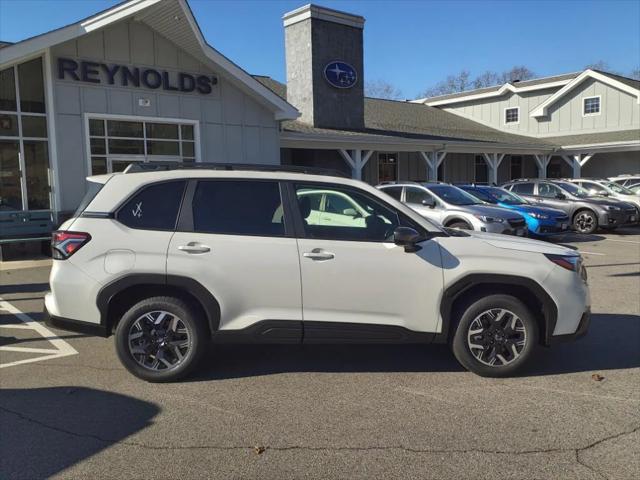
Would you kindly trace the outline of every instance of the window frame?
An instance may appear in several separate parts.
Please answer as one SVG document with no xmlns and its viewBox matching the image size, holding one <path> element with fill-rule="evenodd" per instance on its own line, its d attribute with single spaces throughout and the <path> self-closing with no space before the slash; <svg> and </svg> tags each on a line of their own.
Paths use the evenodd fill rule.
<svg viewBox="0 0 640 480">
<path fill-rule="evenodd" d="M 519 105 L 514 107 L 505 107 L 503 111 L 503 121 L 504 125 L 518 125 L 520 122 L 520 109 Z M 507 112 L 511 110 L 515 110 L 517 113 L 517 120 L 515 121 L 507 121 Z"/>
<path fill-rule="evenodd" d="M 597 116 L 601 114 L 602 108 L 602 100 L 601 95 L 592 95 L 594 96 L 584 97 L 582 99 L 582 116 L 585 117 Z M 598 110 L 597 112 L 593 112 L 587 113 L 586 110 L 586 101 L 588 100 L 592 100 L 594 99 L 598 99 Z"/>
<path fill-rule="evenodd" d="M 385 161 L 387 165 L 389 165 L 388 158 L 390 156 L 395 156 L 396 160 L 395 165 L 395 179 L 391 181 L 399 181 L 400 167 L 400 152 L 395 152 L 384 151 L 380 152 L 377 152 L 376 157 L 377 163 L 376 167 L 377 171 L 377 183 L 381 183 L 380 177 L 380 173 L 381 157 L 386 157 Z"/>
<path fill-rule="evenodd" d="M 89 175 L 97 175 L 93 172 L 92 157 L 105 158 L 107 173 L 112 173 L 112 161 L 153 162 L 183 162 L 185 158 L 182 154 L 183 142 L 194 142 L 194 156 L 189 158 L 193 158 L 194 163 L 202 162 L 200 136 L 200 121 L 195 119 L 158 117 L 112 114 L 106 114 L 85 112 L 83 116 L 86 166 Z M 112 136 L 108 134 L 106 122 L 111 121 L 141 122 L 143 137 L 128 137 Z M 110 139 L 123 140 L 139 140 L 143 142 L 145 154 L 110 154 L 108 144 Z M 147 136 L 147 126 L 150 123 L 178 124 L 178 139 L 159 139 Z M 178 142 L 179 152 L 177 156 L 159 155 L 151 155 L 147 153 L 148 141 L 155 141 Z M 105 153 L 92 155 L 91 150 L 91 138 L 105 139 Z M 103 135 L 90 135 L 90 120 L 100 120 L 105 122 Z M 182 139 L 182 125 L 188 125 L 193 126 L 193 139 Z"/>
</svg>

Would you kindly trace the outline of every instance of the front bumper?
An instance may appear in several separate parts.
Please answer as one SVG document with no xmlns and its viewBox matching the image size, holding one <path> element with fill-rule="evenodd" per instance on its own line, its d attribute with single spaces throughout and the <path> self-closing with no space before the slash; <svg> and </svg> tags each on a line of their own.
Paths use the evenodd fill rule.
<svg viewBox="0 0 640 480">
<path fill-rule="evenodd" d="M 512 225 L 506 221 L 501 223 L 499 222 L 486 223 L 482 222 L 480 227 L 480 231 L 484 232 L 520 236 L 527 236 L 528 230 L 525 222 L 523 220 L 521 224 Z"/>
<path fill-rule="evenodd" d="M 570 221 L 568 217 L 564 217 L 559 219 L 539 221 L 536 229 L 531 232 L 537 235 L 550 235 L 564 233 L 569 231 L 571 226 Z"/>
<path fill-rule="evenodd" d="M 599 225 L 604 228 L 622 226 L 631 226 L 639 223 L 639 216 L 638 211 L 634 208 L 630 208 L 618 211 L 608 211 L 599 215 L 598 214 L 599 221 Z"/>
<path fill-rule="evenodd" d="M 552 335 L 550 338 L 549 343 L 552 344 L 562 343 L 576 340 L 585 336 L 587 332 L 591 322 L 591 313 L 589 308 L 583 314 L 580 320 L 577 328 L 574 333 L 559 335 Z"/>
</svg>

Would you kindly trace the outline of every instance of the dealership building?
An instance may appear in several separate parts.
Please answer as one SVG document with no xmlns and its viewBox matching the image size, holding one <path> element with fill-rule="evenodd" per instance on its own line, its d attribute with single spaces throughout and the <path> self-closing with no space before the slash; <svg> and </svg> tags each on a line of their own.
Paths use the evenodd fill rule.
<svg viewBox="0 0 640 480">
<path fill-rule="evenodd" d="M 159 161 L 282 164 L 332 168 L 371 183 L 398 180 L 426 180 L 498 182 L 520 177 L 607 176 L 640 171 L 640 82 L 625 77 L 591 70 L 412 101 L 393 101 L 364 97 L 363 35 L 365 21 L 362 17 L 308 4 L 283 16 L 287 74 L 286 83 L 248 73 L 207 43 L 186 0 L 130 0 L 76 23 L 15 43 L 0 42 L 0 238 L 43 234 L 76 209 L 84 193 L 86 176 L 123 170 L 129 163 Z"/>
</svg>

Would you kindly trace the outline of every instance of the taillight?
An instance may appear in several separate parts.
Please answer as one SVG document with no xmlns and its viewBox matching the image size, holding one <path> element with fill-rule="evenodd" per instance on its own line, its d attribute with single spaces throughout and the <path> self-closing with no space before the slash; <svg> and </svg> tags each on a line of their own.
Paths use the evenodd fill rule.
<svg viewBox="0 0 640 480">
<path fill-rule="evenodd" d="M 548 254 L 544 255 L 552 262 L 561 267 L 571 271 L 580 272 L 582 265 L 582 261 L 580 255 L 566 255 Z"/>
<path fill-rule="evenodd" d="M 90 241 L 91 237 L 90 234 L 82 232 L 56 231 L 52 235 L 52 255 L 54 259 L 63 260 L 68 258 L 79 250 L 83 246 Z"/>
</svg>

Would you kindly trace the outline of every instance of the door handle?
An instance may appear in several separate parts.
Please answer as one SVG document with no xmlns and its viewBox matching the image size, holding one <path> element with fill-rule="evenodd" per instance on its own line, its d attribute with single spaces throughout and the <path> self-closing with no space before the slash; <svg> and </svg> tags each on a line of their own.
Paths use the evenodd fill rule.
<svg viewBox="0 0 640 480">
<path fill-rule="evenodd" d="M 179 246 L 178 249 L 181 251 L 192 254 L 203 253 L 207 253 L 212 249 L 206 245 L 200 244 L 196 242 L 189 242 L 188 244 Z"/>
<path fill-rule="evenodd" d="M 325 251 L 319 248 L 315 248 L 311 252 L 307 252 L 303 253 L 303 257 L 311 259 L 317 261 L 330 260 L 336 257 L 333 253 Z"/>
</svg>

